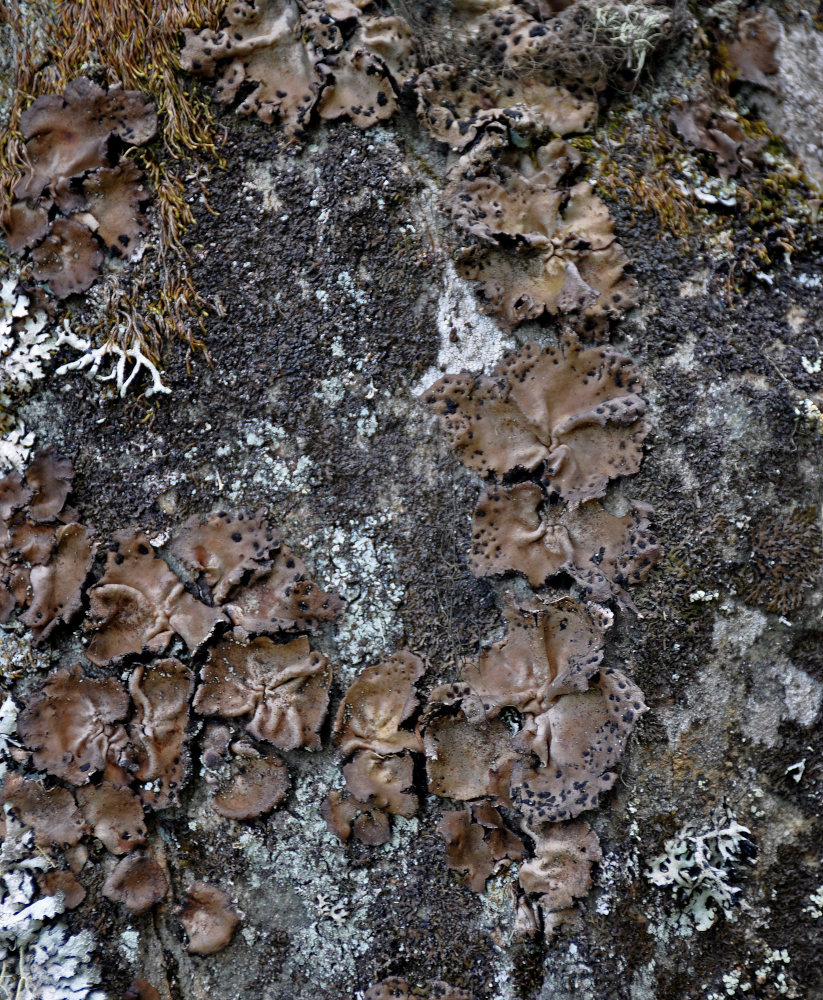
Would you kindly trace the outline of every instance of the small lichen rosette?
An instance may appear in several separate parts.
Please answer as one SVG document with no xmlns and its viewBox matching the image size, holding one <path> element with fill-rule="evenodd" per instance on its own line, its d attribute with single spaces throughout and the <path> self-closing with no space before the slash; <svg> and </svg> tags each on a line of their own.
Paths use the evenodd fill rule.
<svg viewBox="0 0 823 1000">
<path fill-rule="evenodd" d="M 437 414 L 448 442 L 462 463 L 482 474 L 496 473 L 499 477 L 518 469 L 539 474 L 547 489 L 573 507 L 604 494 L 610 479 L 638 472 L 642 458 L 642 443 L 648 431 L 645 402 L 641 396 L 642 380 L 632 360 L 608 347 L 583 347 L 573 334 L 566 334 L 558 347 L 530 343 L 499 365 L 491 375 L 453 374 L 442 378 L 421 395 L 422 401 Z"/>
<path fill-rule="evenodd" d="M 466 803 L 464 812 L 449 814 L 438 830 L 446 842 L 450 866 L 468 876 L 471 886 L 481 892 L 489 874 L 516 858 L 525 834 L 536 847 L 521 869 L 521 923 L 529 934 L 539 925 L 531 900 L 538 906 L 547 937 L 575 918 L 572 901 L 589 890 L 591 865 L 600 857 L 597 837 L 579 815 L 597 807 L 602 794 L 614 785 L 617 767 L 637 718 L 647 709 L 641 692 L 625 674 L 602 665 L 604 637 L 612 622 L 612 613 L 598 604 L 582 604 L 568 597 L 549 603 L 536 599 L 525 606 L 509 598 L 506 610 L 507 635 L 465 666 L 459 682 L 434 688 L 418 726 L 425 752 L 429 788 L 435 795 Z"/>
</svg>

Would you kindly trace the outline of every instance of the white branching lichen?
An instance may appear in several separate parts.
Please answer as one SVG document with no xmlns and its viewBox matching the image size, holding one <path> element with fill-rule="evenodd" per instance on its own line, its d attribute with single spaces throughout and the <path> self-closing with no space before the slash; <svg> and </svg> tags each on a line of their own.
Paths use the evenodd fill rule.
<svg viewBox="0 0 823 1000">
<path fill-rule="evenodd" d="M 94 349 L 88 341 L 82 341 L 77 347 L 85 352 L 80 358 L 59 367 L 56 371 L 56 375 L 63 375 L 71 371 L 88 369 L 87 376 L 101 382 L 114 380 L 119 395 L 122 399 L 141 370 L 145 369 L 151 380 L 151 385 L 144 394 L 148 397 L 156 393 L 171 393 L 170 389 L 163 384 L 160 373 L 154 363 L 144 354 L 136 341 L 128 348 L 123 348 L 112 342 L 108 342 Z M 112 360 L 112 367 L 108 374 L 100 374 L 101 366 Z M 127 375 L 127 365 L 133 366 Z"/>
<path fill-rule="evenodd" d="M 7 766 L 9 759 L 9 746 L 14 744 L 13 735 L 16 730 L 18 711 L 14 700 L 8 695 L 0 707 L 0 784 L 7 774 Z"/>
<path fill-rule="evenodd" d="M 339 925 L 343 923 L 349 915 L 349 911 L 345 904 L 340 901 L 333 902 L 324 894 L 318 893 L 315 900 L 315 909 L 318 920 L 330 920 Z"/>
<path fill-rule="evenodd" d="M 25 424 L 11 409 L 10 401 L 5 393 L 0 392 L 0 472 L 5 472 L 12 468 L 19 472 L 23 471 L 27 464 L 35 441 L 35 436 L 33 432 L 28 430 Z"/>
<path fill-rule="evenodd" d="M 751 830 L 737 823 L 725 802 L 711 812 L 706 828 L 694 822 L 684 826 L 676 836 L 666 842 L 663 853 L 652 861 L 647 876 L 654 885 L 672 887 L 682 908 L 676 920 L 678 930 L 687 934 L 690 930 L 705 931 L 715 924 L 720 915 L 731 916 L 741 888 L 735 883 L 742 866 L 754 864 L 757 850 L 750 837 Z"/>
<path fill-rule="evenodd" d="M 17 279 L 11 276 L 0 284 L 0 358 L 2 362 L 2 372 L 0 376 L 0 386 L 15 385 L 25 389 L 30 387 L 32 381 L 43 377 L 41 362 L 49 359 L 55 348 L 55 335 L 45 330 L 48 316 L 42 311 L 29 312 L 29 298 L 21 292 L 16 291 Z"/>
</svg>

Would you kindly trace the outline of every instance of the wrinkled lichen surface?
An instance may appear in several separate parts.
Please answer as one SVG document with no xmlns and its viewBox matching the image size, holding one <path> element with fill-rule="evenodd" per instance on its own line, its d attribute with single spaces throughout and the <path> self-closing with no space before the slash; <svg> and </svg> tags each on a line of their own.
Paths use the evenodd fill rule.
<svg viewBox="0 0 823 1000">
<path fill-rule="evenodd" d="M 93 931 L 104 987 L 115 1000 L 140 976 L 177 1000 L 348 998 L 388 975 L 402 975 L 414 988 L 442 979 L 485 1000 L 823 997 L 819 956 L 823 950 L 823 780 L 820 531 L 823 320 L 820 228 L 806 208 L 815 191 L 800 185 L 775 193 L 774 219 L 743 193 L 778 168 L 757 162 L 737 188 L 721 188 L 715 167 L 669 134 L 672 174 L 699 170 L 684 196 L 701 214 L 688 240 L 666 229 L 668 202 L 659 214 L 620 178 L 620 170 L 651 174 L 660 165 L 644 160 L 642 129 L 679 95 L 708 93 L 711 32 L 733 30 L 734 4 L 708 15 L 700 6 L 701 31 L 651 59 L 633 93 L 609 92 L 586 150 L 642 293 L 642 305 L 619 324 L 612 342 L 642 370 L 651 426 L 641 472 L 606 495 L 616 510 L 624 497 L 652 503 L 663 557 L 633 596 L 642 618 L 618 607 L 604 663 L 633 673 L 650 708 L 634 730 L 618 781 L 599 811 L 587 814 L 603 845 L 580 931 L 554 942 L 514 940 L 512 878 L 502 872 L 477 896 L 448 867 L 436 828 L 444 810 L 432 795 L 412 820 L 394 816 L 391 841 L 381 847 L 337 843 L 319 814 L 321 801 L 343 782 L 326 723 L 321 752 L 285 752 L 293 787 L 282 808 L 258 820 L 226 821 L 209 810 L 207 788 L 196 772 L 176 807 L 157 816 L 152 839 L 171 878 L 170 896 L 151 913 L 134 917 L 98 893 L 111 866 L 95 845 L 87 902 L 61 916 L 67 935 Z M 458 462 L 415 394 L 445 371 L 493 369 L 507 349 L 556 332 L 533 323 L 503 332 L 480 311 L 452 267 L 460 236 L 436 207 L 446 167 L 442 150 L 421 133 L 409 101 L 390 122 L 363 132 L 347 122 L 320 126 L 297 148 L 260 122 L 218 113 L 226 170 L 204 160 L 185 188 L 197 223 L 186 235 L 194 287 L 220 305 L 204 320 L 211 364 L 179 342 L 167 345 L 161 376 L 169 394 L 124 400 L 76 372 L 40 379 L 18 410 L 39 441 L 75 457 L 74 506 L 102 537 L 137 524 L 160 546 L 193 514 L 262 506 L 323 588 L 336 588 L 347 603 L 340 621 L 311 641 L 334 663 L 333 707 L 361 668 L 405 645 L 427 666 L 421 692 L 458 678 L 464 661 L 504 634 L 501 595 L 513 582 L 472 576 L 470 531 L 482 482 Z M 707 830 L 722 802 L 759 848 L 756 866 L 736 872 L 738 903 L 705 930 L 682 918 L 689 898 L 653 883 L 650 867 L 680 835 Z M 190 955 L 174 909 L 199 879 L 228 891 L 243 919 L 228 948 L 212 956 Z M 3 687 L 25 705 L 52 668 L 76 662 L 79 638 L 64 633 L 42 650 L 21 625 L 0 634 Z M 796 52 L 799 35 L 819 39 L 811 6 L 774 4 Z M 789 254 L 776 242 L 791 212 L 798 250 Z M 733 199 L 734 208 L 710 203 L 701 193 Z M 817 41 L 806 50 L 823 75 Z M 780 134 L 779 106 L 768 123 Z"/>
</svg>

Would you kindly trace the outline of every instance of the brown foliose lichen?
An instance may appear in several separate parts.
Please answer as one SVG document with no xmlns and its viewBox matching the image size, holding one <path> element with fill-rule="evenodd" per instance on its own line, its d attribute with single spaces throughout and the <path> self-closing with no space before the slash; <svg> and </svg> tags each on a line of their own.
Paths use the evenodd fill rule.
<svg viewBox="0 0 823 1000">
<path fill-rule="evenodd" d="M 156 133 L 157 119 L 153 102 L 143 93 L 116 88 L 104 89 L 84 76 L 67 84 L 62 94 L 39 96 L 20 117 L 20 130 L 25 141 L 26 171 L 13 190 L 15 199 L 3 212 L 0 219 L 10 251 L 18 256 L 30 251 L 34 278 L 47 284 L 52 293 L 60 299 L 89 289 L 101 270 L 105 249 L 113 257 L 130 258 L 136 253 L 147 230 L 146 207 L 151 198 L 144 175 L 132 162 L 120 160 L 123 149 L 147 143 Z"/>
</svg>

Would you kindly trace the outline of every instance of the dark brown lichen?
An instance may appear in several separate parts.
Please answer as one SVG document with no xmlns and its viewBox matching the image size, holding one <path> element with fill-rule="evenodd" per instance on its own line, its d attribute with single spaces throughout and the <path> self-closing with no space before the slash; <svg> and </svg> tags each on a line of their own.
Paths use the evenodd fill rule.
<svg viewBox="0 0 823 1000">
<path fill-rule="evenodd" d="M 818 509 L 813 506 L 796 508 L 787 514 L 778 516 L 770 514 L 754 519 L 747 538 L 748 557 L 732 578 L 733 585 L 744 601 L 771 612 L 785 615 L 796 612 L 803 604 L 805 592 L 818 580 L 823 543 Z"/>
<path fill-rule="evenodd" d="M 261 637 L 244 644 L 229 641 L 220 643 L 210 651 L 208 660 L 202 671 L 202 682 L 194 701 L 195 711 L 207 715 L 218 714 L 227 718 L 249 716 L 245 729 L 257 739 L 265 740 L 286 751 L 300 747 L 319 749 L 319 730 L 326 714 L 332 673 L 327 658 L 311 649 L 305 636 L 280 645 L 265 637 Z"/>
<path fill-rule="evenodd" d="M 79 664 L 70 669 L 60 669 L 52 673 L 43 686 L 18 716 L 18 730 L 21 740 L 31 752 L 36 767 L 79 786 L 87 783 L 100 772 L 105 779 L 120 784 L 128 784 L 129 778 L 122 768 L 129 763 L 130 748 L 128 736 L 122 722 L 127 717 L 129 706 L 128 694 L 115 678 L 97 679 L 86 676 Z"/>
</svg>

